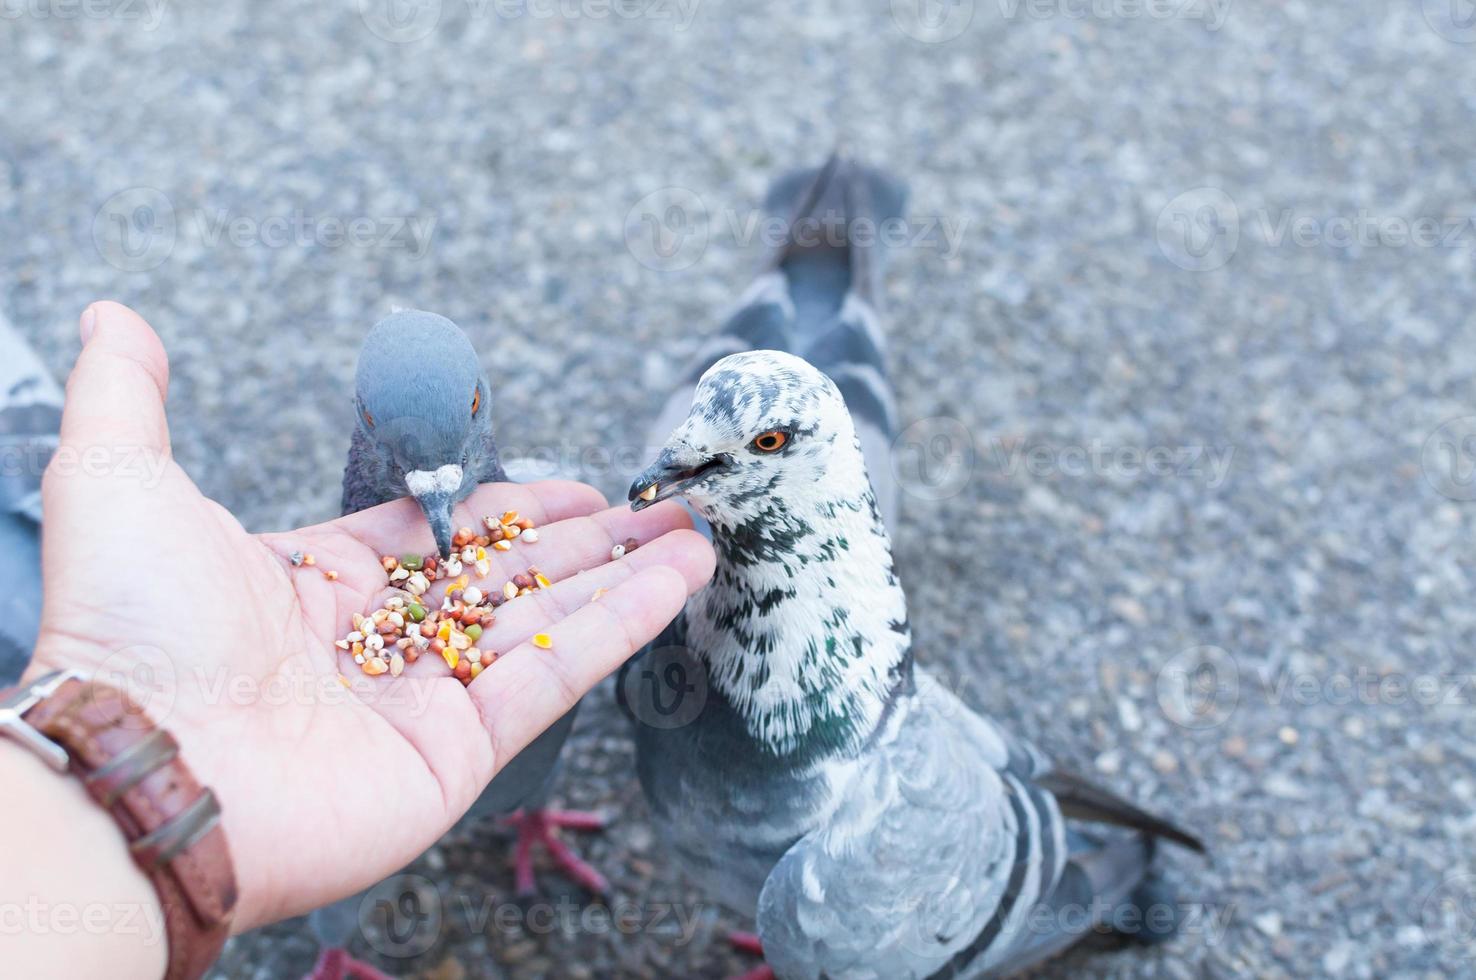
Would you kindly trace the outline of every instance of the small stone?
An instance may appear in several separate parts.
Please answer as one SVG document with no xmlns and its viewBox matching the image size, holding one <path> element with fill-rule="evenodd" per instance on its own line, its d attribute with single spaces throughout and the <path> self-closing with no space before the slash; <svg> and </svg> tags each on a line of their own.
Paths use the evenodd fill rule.
<svg viewBox="0 0 1476 980">
<path fill-rule="evenodd" d="M 1255 916 L 1252 921 L 1256 928 L 1264 934 L 1273 938 L 1281 935 L 1283 920 L 1279 913 L 1272 911 Z"/>
<path fill-rule="evenodd" d="M 288 558 L 294 567 L 300 567 L 304 561 L 304 554 L 300 551 L 293 551 Z"/>
</svg>

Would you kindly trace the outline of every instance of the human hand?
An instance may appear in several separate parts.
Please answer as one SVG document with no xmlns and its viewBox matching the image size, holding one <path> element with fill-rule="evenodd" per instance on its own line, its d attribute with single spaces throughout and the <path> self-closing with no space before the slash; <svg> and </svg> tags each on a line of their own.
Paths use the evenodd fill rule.
<svg viewBox="0 0 1476 980">
<path fill-rule="evenodd" d="M 69 382 L 60 449 L 44 480 L 43 569 L 46 587 L 40 639 L 27 677 L 70 666 L 125 688 L 180 742 L 185 762 L 218 796 L 240 886 L 237 932 L 313 908 L 374 883 L 415 858 L 457 819 L 504 764 L 594 685 L 660 631 L 713 572 L 712 550 L 676 504 L 632 514 L 626 507 L 608 509 L 596 490 L 569 482 L 485 485 L 461 506 L 461 524 L 476 525 L 482 516 L 514 509 L 539 524 L 540 543 L 493 555 L 492 588 L 534 563 L 555 585 L 503 606 L 478 646 L 504 653 L 467 688 L 427 657 L 396 678 L 366 678 L 334 643 L 386 593 L 380 555 L 434 551 L 429 530 L 413 502 L 400 501 L 297 532 L 249 535 L 226 509 L 205 497 L 171 457 L 164 406 L 168 369 L 163 345 L 140 317 L 118 304 L 98 303 L 83 316 L 84 348 Z M 646 544 L 621 560 L 609 561 L 612 544 L 631 536 Z M 293 567 L 288 557 L 294 550 L 315 555 L 315 566 Z M 553 637 L 549 651 L 527 642 L 538 631 Z"/>
</svg>

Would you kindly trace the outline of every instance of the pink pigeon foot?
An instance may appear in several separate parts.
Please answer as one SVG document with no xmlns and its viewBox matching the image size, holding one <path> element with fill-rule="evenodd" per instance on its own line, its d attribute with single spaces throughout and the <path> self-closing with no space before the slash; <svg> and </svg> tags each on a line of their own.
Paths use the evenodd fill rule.
<svg viewBox="0 0 1476 980">
<path fill-rule="evenodd" d="M 517 893 L 522 898 L 538 893 L 533 870 L 532 851 L 536 844 L 546 848 L 555 865 L 578 884 L 593 893 L 603 895 L 609 890 L 609 884 L 605 877 L 581 859 L 555 833 L 560 828 L 585 831 L 601 831 L 607 823 L 599 814 L 571 811 L 538 810 L 520 810 L 505 818 L 504 822 L 518 828 L 518 837 L 514 858 L 515 878 Z"/>
<path fill-rule="evenodd" d="M 344 948 L 330 948 L 323 951 L 313 969 L 305 980 L 395 980 L 393 978 L 373 967 L 350 957 Z"/>
<path fill-rule="evenodd" d="M 760 939 L 756 934 L 737 932 L 731 932 L 727 937 L 730 944 L 737 951 L 763 957 L 763 947 Z M 732 980 L 777 980 L 771 967 L 765 965 L 755 968 Z"/>
</svg>

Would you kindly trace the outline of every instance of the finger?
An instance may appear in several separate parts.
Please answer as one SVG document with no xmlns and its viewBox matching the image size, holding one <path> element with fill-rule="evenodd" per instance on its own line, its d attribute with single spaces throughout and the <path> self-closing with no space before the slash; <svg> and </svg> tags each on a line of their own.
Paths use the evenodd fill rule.
<svg viewBox="0 0 1476 980">
<path fill-rule="evenodd" d="M 711 576 L 713 568 L 712 548 L 705 538 L 693 530 L 677 529 L 664 535 L 617 561 L 607 561 L 597 567 L 506 603 L 496 610 L 494 623 L 482 634 L 477 644 L 480 649 L 494 652 L 511 649 L 539 632 L 546 631 L 592 601 L 603 601 L 603 593 L 612 590 L 649 568 L 663 566 L 674 569 L 682 576 L 689 594 L 702 587 Z"/>
<path fill-rule="evenodd" d="M 546 651 L 530 643 L 520 644 L 490 665 L 468 689 L 490 738 L 499 769 L 570 708 L 596 684 L 657 635 L 678 614 L 688 595 L 687 583 L 676 569 L 659 566 L 644 570 L 545 631 L 553 642 Z"/>
<path fill-rule="evenodd" d="M 483 516 L 500 516 L 508 510 L 514 510 L 540 525 L 583 515 L 605 508 L 607 503 L 598 491 L 586 485 L 570 481 L 543 481 L 529 484 L 498 483 L 479 486 L 467 500 L 456 507 L 457 520 L 481 534 Z M 435 554 L 436 546 L 427 521 L 416 503 L 407 497 L 331 521 L 333 527 L 348 534 L 374 551 L 375 555 Z"/>
<path fill-rule="evenodd" d="M 89 306 L 82 316 L 83 349 L 68 380 L 60 437 L 62 446 L 79 453 L 96 447 L 109 452 L 129 451 L 168 455 L 170 444 L 165 409 L 169 372 L 167 355 L 157 335 L 137 313 L 118 303 L 100 302 Z"/>
</svg>

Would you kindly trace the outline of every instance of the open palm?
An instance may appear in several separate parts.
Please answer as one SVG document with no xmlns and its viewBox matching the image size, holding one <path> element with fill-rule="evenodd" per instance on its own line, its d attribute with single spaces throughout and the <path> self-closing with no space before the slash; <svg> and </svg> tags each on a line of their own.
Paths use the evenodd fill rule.
<svg viewBox="0 0 1476 980">
<path fill-rule="evenodd" d="M 476 526 L 483 516 L 514 510 L 538 523 L 541 540 L 498 553 L 483 586 L 495 588 L 535 564 L 555 585 L 503 605 L 477 645 L 503 655 L 466 688 L 434 657 L 423 658 L 398 677 L 367 677 L 333 643 L 388 593 L 381 555 L 434 552 L 429 530 L 415 505 L 405 500 L 296 532 L 249 535 L 228 511 L 206 498 L 170 457 L 163 403 L 168 363 L 158 339 L 139 317 L 117 304 L 97 304 L 84 328 L 84 350 L 69 382 L 61 448 L 46 477 L 43 559 L 46 592 L 41 634 L 30 674 L 72 666 L 123 687 L 180 741 L 187 764 L 218 794 L 241 888 L 238 931 L 306 910 L 371 884 L 412 860 L 448 828 L 509 759 L 670 621 L 713 571 L 711 551 L 678 507 L 608 509 L 596 490 L 569 482 L 485 485 L 461 506 L 461 523 Z M 612 563 L 611 546 L 632 536 L 643 546 Z M 548 650 L 529 642 L 540 631 L 554 640 Z M 293 566 L 293 552 L 314 556 L 312 565 Z"/>
</svg>

